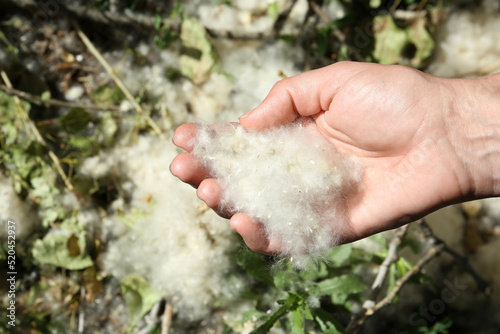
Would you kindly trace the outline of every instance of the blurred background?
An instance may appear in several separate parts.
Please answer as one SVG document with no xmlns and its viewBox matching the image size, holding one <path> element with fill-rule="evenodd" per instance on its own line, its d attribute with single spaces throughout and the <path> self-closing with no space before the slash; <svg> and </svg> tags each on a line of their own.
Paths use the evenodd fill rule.
<svg viewBox="0 0 500 334">
<path fill-rule="evenodd" d="M 237 117 L 258 105 L 277 80 L 343 60 L 407 65 L 442 77 L 473 78 L 500 71 L 500 1 L 352 0 L 199 0 L 177 1 L 129 0 L 0 0 L 0 258 L 3 263 L 1 290 L 3 310 L 15 299 L 15 318 L 0 317 L 0 333 L 484 333 L 500 333 L 500 200 L 490 199 L 448 207 L 402 229 L 390 231 L 324 252 L 325 261 L 298 272 L 289 263 L 250 252 L 227 224 L 196 198 L 195 190 L 172 177 L 167 167 L 179 151 L 170 143 L 174 128 L 188 121 L 237 121 Z M 15 245 L 11 236 L 8 220 L 15 222 Z M 15 271 L 15 286 L 5 280 Z"/>
</svg>

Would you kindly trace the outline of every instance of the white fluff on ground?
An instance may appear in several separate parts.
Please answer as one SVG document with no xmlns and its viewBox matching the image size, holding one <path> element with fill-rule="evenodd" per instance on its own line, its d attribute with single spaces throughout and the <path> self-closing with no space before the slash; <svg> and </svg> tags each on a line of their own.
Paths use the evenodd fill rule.
<svg viewBox="0 0 500 334">
<path fill-rule="evenodd" d="M 438 33 L 436 37 L 436 47 L 433 62 L 428 66 L 428 71 L 438 76 L 445 77 L 473 77 L 491 73 L 500 70 L 500 34 L 494 32 L 500 31 L 500 21 L 498 18 L 500 14 L 498 1 L 483 1 L 483 5 L 475 10 L 462 10 L 450 13 L 449 17 L 438 29 Z"/>
<path fill-rule="evenodd" d="M 134 226 L 108 245 L 108 250 L 103 260 L 105 270 L 118 278 L 122 278 L 129 274 L 139 273 L 158 291 L 172 301 L 179 316 L 188 319 L 199 319 L 208 315 L 214 302 L 223 297 L 229 298 L 233 291 L 222 283 L 233 265 L 228 255 L 239 245 L 234 234 L 225 221 L 210 210 L 196 197 L 191 189 L 170 174 L 168 166 L 176 153 L 173 145 L 164 143 L 156 137 L 141 136 L 134 146 L 102 152 L 99 157 L 87 160 L 82 167 L 82 172 L 97 177 L 110 177 L 117 174 L 124 180 L 121 187 L 125 193 L 126 197 L 130 196 L 130 211 L 124 211 L 121 205 L 116 205 L 117 210 L 107 218 L 115 223 L 135 221 Z M 124 229 L 111 228 L 118 233 Z"/>
<path fill-rule="evenodd" d="M 0 237 L 5 238 L 7 237 L 8 230 L 7 226 L 9 220 L 15 222 L 15 237 L 22 237 L 31 233 L 32 227 L 40 221 L 38 217 L 37 212 L 33 204 L 28 201 L 22 200 L 17 194 L 13 186 L 11 179 L 4 176 L 0 172 Z"/>
</svg>

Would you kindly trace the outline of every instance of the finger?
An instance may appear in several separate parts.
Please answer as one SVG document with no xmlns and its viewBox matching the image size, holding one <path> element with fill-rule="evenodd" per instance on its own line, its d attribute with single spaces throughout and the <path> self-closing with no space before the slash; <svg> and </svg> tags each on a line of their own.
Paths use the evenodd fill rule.
<svg viewBox="0 0 500 334">
<path fill-rule="evenodd" d="M 303 73 L 280 81 L 275 84 L 268 95 L 260 105 L 240 118 L 240 122 L 244 127 L 260 129 L 288 123 L 300 116 L 310 116 L 328 109 L 334 95 L 340 86 L 347 80 L 344 68 L 348 66 L 358 67 L 352 63 L 343 62 L 319 69 Z"/>
<path fill-rule="evenodd" d="M 218 183 L 215 179 L 210 179 L 210 178 L 202 181 L 199 186 L 197 192 L 197 196 L 203 201 L 213 210 L 219 215 L 224 218 L 229 219 L 232 214 L 228 211 L 220 208 L 220 202 L 222 194 L 222 189 Z"/>
<path fill-rule="evenodd" d="M 247 246 L 253 251 L 266 254 L 281 254 L 281 242 L 275 238 L 269 240 L 266 235 L 264 227 L 262 224 L 255 222 L 248 216 L 242 213 L 238 213 L 233 215 L 230 221 L 231 228 L 241 235 Z"/>
<path fill-rule="evenodd" d="M 184 152 L 175 157 L 170 166 L 170 171 L 173 175 L 177 177 L 182 181 L 191 185 L 196 188 L 198 187 L 201 182 L 205 179 L 209 177 L 206 171 L 202 165 L 195 157 L 188 153 Z"/>
<path fill-rule="evenodd" d="M 196 136 L 197 128 L 196 130 L 197 125 L 194 123 L 187 123 L 178 127 L 175 131 L 172 140 L 175 145 L 183 149 L 188 152 L 191 152 L 193 149 L 193 144 L 194 144 L 192 139 Z"/>
</svg>

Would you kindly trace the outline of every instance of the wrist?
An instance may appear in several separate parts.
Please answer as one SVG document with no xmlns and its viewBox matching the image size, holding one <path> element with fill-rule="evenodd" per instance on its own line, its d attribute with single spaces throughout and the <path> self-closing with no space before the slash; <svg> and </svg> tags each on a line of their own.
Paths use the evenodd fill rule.
<svg viewBox="0 0 500 334">
<path fill-rule="evenodd" d="M 473 198 L 500 196 L 500 74 L 475 79 L 453 79 L 449 81 L 453 92 L 449 107 L 444 116 L 446 128 L 451 145 L 454 149 L 460 165 L 458 169 L 465 173 L 468 181 L 467 188 L 462 196 Z"/>
</svg>

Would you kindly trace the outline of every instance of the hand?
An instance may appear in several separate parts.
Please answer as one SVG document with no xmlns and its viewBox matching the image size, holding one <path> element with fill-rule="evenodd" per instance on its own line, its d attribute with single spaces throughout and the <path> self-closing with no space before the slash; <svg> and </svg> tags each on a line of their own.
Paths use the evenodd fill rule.
<svg viewBox="0 0 500 334">
<path fill-rule="evenodd" d="M 456 143 L 449 140 L 463 140 L 462 129 L 450 129 L 450 119 L 458 118 L 461 97 L 465 91 L 462 82 L 435 77 L 407 67 L 343 62 L 285 79 L 276 84 L 261 105 L 239 119 L 242 127 L 261 129 L 291 122 L 299 117 L 312 117 L 319 131 L 344 154 L 355 156 L 364 167 L 364 173 L 358 188 L 347 200 L 347 214 L 349 218 L 349 227 L 343 237 L 344 242 L 353 241 L 412 221 L 442 206 L 477 195 L 471 171 L 464 162 L 463 156 L 457 153 Z M 231 217 L 230 226 L 241 235 L 249 247 L 255 251 L 266 253 L 280 253 L 280 240 L 267 240 L 262 224 L 252 222 L 245 213 L 222 212 L 218 211 L 221 189 L 215 180 L 210 178 L 196 159 L 188 153 L 182 153 L 172 162 L 171 172 L 182 180 L 198 188 L 197 195 L 223 217 Z M 189 142 L 196 133 L 194 124 L 184 124 L 177 129 L 173 139 L 173 143 L 189 152 L 191 148 Z"/>
</svg>

